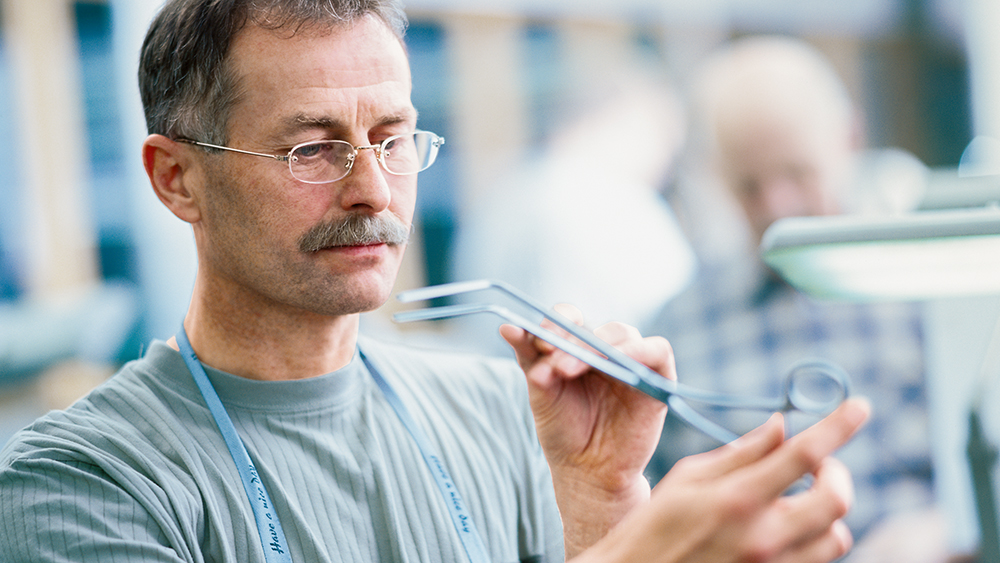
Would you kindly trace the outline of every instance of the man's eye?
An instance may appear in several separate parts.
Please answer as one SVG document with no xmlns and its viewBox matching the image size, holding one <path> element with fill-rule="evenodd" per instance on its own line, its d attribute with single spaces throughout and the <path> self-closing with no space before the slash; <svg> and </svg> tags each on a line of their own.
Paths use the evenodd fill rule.
<svg viewBox="0 0 1000 563">
<path fill-rule="evenodd" d="M 329 143 L 314 143 L 301 146 L 294 151 L 294 155 L 301 158 L 313 158 L 324 152 L 328 152 L 330 150 Z"/>
</svg>

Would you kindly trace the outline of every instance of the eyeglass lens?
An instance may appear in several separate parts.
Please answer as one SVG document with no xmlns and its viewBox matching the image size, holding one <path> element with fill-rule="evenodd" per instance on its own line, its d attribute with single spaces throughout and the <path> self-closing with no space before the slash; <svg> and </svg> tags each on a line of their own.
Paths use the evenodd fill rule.
<svg viewBox="0 0 1000 563">
<path fill-rule="evenodd" d="M 336 140 L 328 140 L 299 145 L 293 149 L 289 162 L 291 174 L 300 181 L 310 183 L 324 183 L 336 181 L 344 177 L 349 173 L 356 154 L 354 146 L 347 142 Z M 418 131 L 388 138 L 380 146 L 380 162 L 387 172 L 396 175 L 406 175 L 418 173 L 433 164 L 439 147 L 444 140 L 430 132 Z"/>
</svg>

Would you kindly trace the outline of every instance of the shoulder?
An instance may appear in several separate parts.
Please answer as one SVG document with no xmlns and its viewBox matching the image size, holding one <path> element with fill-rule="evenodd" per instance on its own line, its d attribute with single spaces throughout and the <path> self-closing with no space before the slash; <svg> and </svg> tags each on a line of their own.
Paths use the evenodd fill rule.
<svg viewBox="0 0 1000 563">
<path fill-rule="evenodd" d="M 173 350 L 160 343 L 154 345 L 144 357 L 127 364 L 111 378 L 65 410 L 50 412 L 13 436 L 0 453 L 0 476 L 16 467 L 26 467 L 36 464 L 88 465 L 110 474 L 142 473 L 152 466 L 163 470 L 175 466 L 188 455 L 191 425 L 181 423 L 179 417 L 205 410 L 198 400 L 193 382 L 189 384 L 180 369 L 184 362 Z"/>
<path fill-rule="evenodd" d="M 14 542 L 28 560 L 49 560 L 50 543 L 35 538 L 49 538 L 88 546 L 115 545 L 124 550 L 132 545 L 99 523 L 111 513 L 128 514 L 130 541 L 159 545 L 165 532 L 173 538 L 185 534 L 180 525 L 163 526 L 165 522 L 179 522 L 198 513 L 204 504 L 195 481 L 206 466 L 194 450 L 205 447 L 206 441 L 190 423 L 181 423 L 182 412 L 199 412 L 184 384 L 164 361 L 163 350 L 153 350 L 146 357 L 126 365 L 115 376 L 64 411 L 51 412 L 14 436 L 0 452 L 0 541 Z"/>
</svg>

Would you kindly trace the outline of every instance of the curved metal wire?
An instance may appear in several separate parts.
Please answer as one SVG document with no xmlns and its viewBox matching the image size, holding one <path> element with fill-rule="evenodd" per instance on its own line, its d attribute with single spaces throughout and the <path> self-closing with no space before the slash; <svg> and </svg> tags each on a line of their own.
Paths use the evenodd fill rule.
<svg viewBox="0 0 1000 563">
<path fill-rule="evenodd" d="M 392 318 L 400 323 L 441 319 L 486 313 L 495 315 L 588 364 L 600 371 L 668 405 L 672 413 L 700 431 L 722 443 L 727 443 L 737 438 L 738 434 L 708 419 L 689 405 L 687 400 L 721 408 L 779 412 L 797 411 L 817 416 L 829 414 L 851 394 L 850 377 L 835 364 L 821 359 L 806 359 L 794 365 L 787 373 L 783 397 L 746 397 L 697 389 L 666 378 L 600 339 L 592 333 L 552 310 L 547 309 L 520 291 L 506 283 L 489 280 L 477 280 L 438 285 L 406 291 L 397 295 L 397 300 L 406 303 L 488 290 L 499 290 L 523 306 L 539 314 L 586 345 L 589 349 L 564 338 L 506 307 L 489 302 L 435 307 L 399 312 Z M 813 397 L 805 387 L 824 379 L 834 390 L 830 397 L 823 399 Z"/>
</svg>

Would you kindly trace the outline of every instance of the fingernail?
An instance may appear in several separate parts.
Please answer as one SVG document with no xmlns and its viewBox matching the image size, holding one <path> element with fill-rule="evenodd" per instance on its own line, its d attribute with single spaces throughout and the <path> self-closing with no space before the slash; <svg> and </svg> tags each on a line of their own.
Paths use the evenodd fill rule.
<svg viewBox="0 0 1000 563">
<path fill-rule="evenodd" d="M 784 424 L 784 417 L 782 413 L 776 412 L 771 415 L 764 423 L 730 443 L 731 446 L 741 447 L 746 444 L 751 443 L 757 438 L 766 434 L 769 428 L 776 425 L 783 428 Z"/>
<path fill-rule="evenodd" d="M 833 531 L 839 543 L 839 549 L 841 550 L 841 554 L 846 554 L 853 546 L 854 541 L 853 536 L 848 526 L 843 521 L 839 520 L 833 524 Z"/>
<path fill-rule="evenodd" d="M 849 408 L 846 413 L 846 417 L 849 422 L 854 425 L 859 425 L 865 422 L 868 418 L 871 412 L 871 405 L 867 398 L 861 397 L 853 397 L 847 401 Z"/>
</svg>

